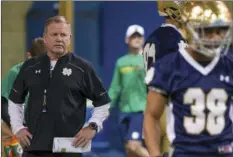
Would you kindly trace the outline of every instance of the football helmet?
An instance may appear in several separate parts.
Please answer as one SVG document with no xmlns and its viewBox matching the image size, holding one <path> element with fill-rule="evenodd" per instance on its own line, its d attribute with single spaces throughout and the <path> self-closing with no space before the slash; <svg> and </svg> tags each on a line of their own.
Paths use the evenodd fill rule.
<svg viewBox="0 0 233 157">
<path fill-rule="evenodd" d="M 185 33 L 184 37 L 188 42 L 189 46 L 190 46 L 196 51 L 208 57 L 214 57 L 218 55 L 227 53 L 231 42 L 232 36 L 232 19 L 231 14 L 225 3 L 221 1 L 195 1 L 186 3 L 181 11 L 181 17 L 184 24 Z"/>
<path fill-rule="evenodd" d="M 178 22 L 182 22 L 181 13 L 181 12 L 183 8 L 187 2 L 188 1 L 177 1 L 179 0 L 172 1 L 160 0 L 158 1 L 157 2 L 157 6 L 159 15 L 162 16 L 167 16 L 174 20 Z"/>
</svg>

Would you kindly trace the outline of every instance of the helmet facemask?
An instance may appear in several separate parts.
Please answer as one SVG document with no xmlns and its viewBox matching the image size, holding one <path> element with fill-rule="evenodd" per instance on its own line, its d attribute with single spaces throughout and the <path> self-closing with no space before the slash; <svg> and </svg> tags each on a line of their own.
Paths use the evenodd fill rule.
<svg viewBox="0 0 233 157">
<path fill-rule="evenodd" d="M 190 43 L 190 46 L 196 51 L 208 57 L 212 58 L 219 55 L 223 54 L 225 55 L 228 51 L 229 47 L 231 43 L 232 35 L 232 23 L 224 25 L 211 26 L 205 25 L 196 25 L 191 23 L 187 23 L 187 29 L 191 32 L 192 36 Z"/>
<path fill-rule="evenodd" d="M 187 2 L 186 0 L 182 1 L 177 0 L 173 1 L 159 0 L 158 2 L 157 0 L 158 11 L 160 16 L 163 16 L 168 17 L 175 21 L 180 22 L 182 22 L 181 15 L 181 11 L 184 7 Z"/>
<path fill-rule="evenodd" d="M 183 11 L 181 16 L 184 22 L 186 37 L 185 39 L 188 41 L 190 47 L 199 53 L 210 58 L 212 58 L 216 56 L 225 55 L 228 51 L 231 42 L 232 36 L 232 17 L 230 12 L 227 6 L 224 2 L 220 1 L 194 1 L 190 3 L 186 3 L 185 8 L 181 11 Z"/>
<path fill-rule="evenodd" d="M 168 17 L 169 17 L 175 21 L 180 22 L 182 22 L 182 20 L 180 16 L 181 16 L 181 14 L 180 10 L 176 9 L 171 7 L 172 8 L 166 8 L 165 11 L 166 12 Z"/>
</svg>

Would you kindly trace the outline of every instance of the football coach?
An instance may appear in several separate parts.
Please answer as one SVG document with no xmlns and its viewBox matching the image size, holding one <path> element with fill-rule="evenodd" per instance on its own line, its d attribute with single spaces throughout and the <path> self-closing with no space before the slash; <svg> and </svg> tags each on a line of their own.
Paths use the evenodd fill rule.
<svg viewBox="0 0 233 157">
<path fill-rule="evenodd" d="M 47 50 L 47 53 L 38 57 L 35 57 L 25 61 L 15 81 L 9 97 L 9 109 L 10 121 L 13 133 L 15 134 L 21 144 L 24 148 L 24 157 L 81 157 L 81 153 L 73 153 L 67 152 L 53 153 L 53 141 L 55 137 L 73 137 L 74 139 L 70 142 L 70 146 L 75 147 L 83 147 L 89 143 L 92 139 L 102 128 L 103 121 L 107 119 L 110 99 L 107 92 L 90 63 L 68 51 L 71 39 L 71 26 L 63 16 L 56 16 L 48 19 L 44 28 L 44 43 Z M 84 127 L 86 110 L 86 100 L 88 99 L 92 100 L 94 107 L 92 115 L 88 122 L 88 125 Z M 25 119 L 27 122 L 27 126 L 23 126 L 23 103 L 27 94 L 29 92 L 28 105 L 25 112 L 27 112 Z"/>
</svg>

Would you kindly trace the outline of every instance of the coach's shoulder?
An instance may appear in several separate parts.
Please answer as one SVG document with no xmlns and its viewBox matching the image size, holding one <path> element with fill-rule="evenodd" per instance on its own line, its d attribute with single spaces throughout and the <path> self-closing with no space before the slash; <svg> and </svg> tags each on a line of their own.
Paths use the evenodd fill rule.
<svg viewBox="0 0 233 157">
<path fill-rule="evenodd" d="M 40 63 L 44 60 L 48 60 L 49 62 L 49 57 L 45 54 L 41 54 L 43 55 L 33 57 L 26 60 L 22 63 L 21 68 L 25 70 L 29 69 L 29 68 L 34 66 Z"/>
<path fill-rule="evenodd" d="M 29 67 L 37 63 L 38 62 L 39 62 L 37 58 L 33 57 L 33 58 L 28 59 L 24 61 L 22 65 L 22 69 L 28 68 Z"/>
<path fill-rule="evenodd" d="M 93 69 L 93 66 L 91 62 L 81 57 L 77 56 L 74 54 L 72 54 L 72 58 L 71 59 L 70 64 L 72 64 L 77 67 L 82 69 L 84 73 L 85 72 L 94 70 Z"/>
</svg>

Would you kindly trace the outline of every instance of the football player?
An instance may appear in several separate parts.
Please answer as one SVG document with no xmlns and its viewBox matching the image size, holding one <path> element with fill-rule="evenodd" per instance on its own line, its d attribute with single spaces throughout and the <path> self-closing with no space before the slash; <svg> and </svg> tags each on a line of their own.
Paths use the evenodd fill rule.
<svg viewBox="0 0 233 157">
<path fill-rule="evenodd" d="M 149 70 L 151 64 L 165 56 L 173 52 L 177 52 L 178 48 L 178 44 L 185 40 L 183 39 L 182 34 L 182 20 L 180 16 L 181 14 L 180 10 L 183 6 L 185 2 L 167 1 L 161 0 L 163 1 L 157 1 L 157 6 L 160 17 L 161 16 L 165 17 L 165 23 L 163 24 L 152 33 L 145 42 L 143 54 L 146 71 Z M 161 146 L 162 144 L 161 151 L 164 152 L 168 152 L 169 146 L 169 142 L 167 138 L 166 131 L 166 118 L 165 111 L 161 118 L 161 126 L 162 130 L 161 141 Z M 148 85 L 148 78 L 150 78 L 150 72 L 148 72 L 145 81 Z"/>
<path fill-rule="evenodd" d="M 144 58 L 144 62 L 146 70 L 148 70 L 151 64 L 166 55 L 176 51 L 177 49 L 178 51 L 178 43 L 179 43 L 183 40 L 184 40 L 182 36 L 182 20 L 180 16 L 181 15 L 180 10 L 185 3 L 185 1 L 181 2 L 171 1 L 166 1 L 162 0 L 157 2 L 157 6 L 159 15 L 165 17 L 165 23 L 164 23 L 159 27 L 150 35 L 149 36 L 144 45 L 144 49 L 143 54 Z"/>
<path fill-rule="evenodd" d="M 223 48 L 231 42 L 232 20 L 231 14 L 224 2 L 218 1 L 196 1 L 186 3 L 183 9 L 181 9 L 181 17 L 184 22 L 186 33 L 186 40 L 189 45 L 179 44 L 178 51 L 165 56 L 155 63 L 150 73 L 152 77 L 149 79 L 149 91 L 147 99 L 147 105 L 144 124 L 145 130 L 145 139 L 150 156 L 160 156 L 160 126 L 159 121 L 164 109 L 166 103 L 168 104 L 167 111 L 167 131 L 169 140 L 172 145 L 169 154 L 172 157 L 233 157 L 233 109 L 232 105 L 233 87 L 233 60 L 227 55 L 220 55 L 224 52 Z"/>
</svg>

